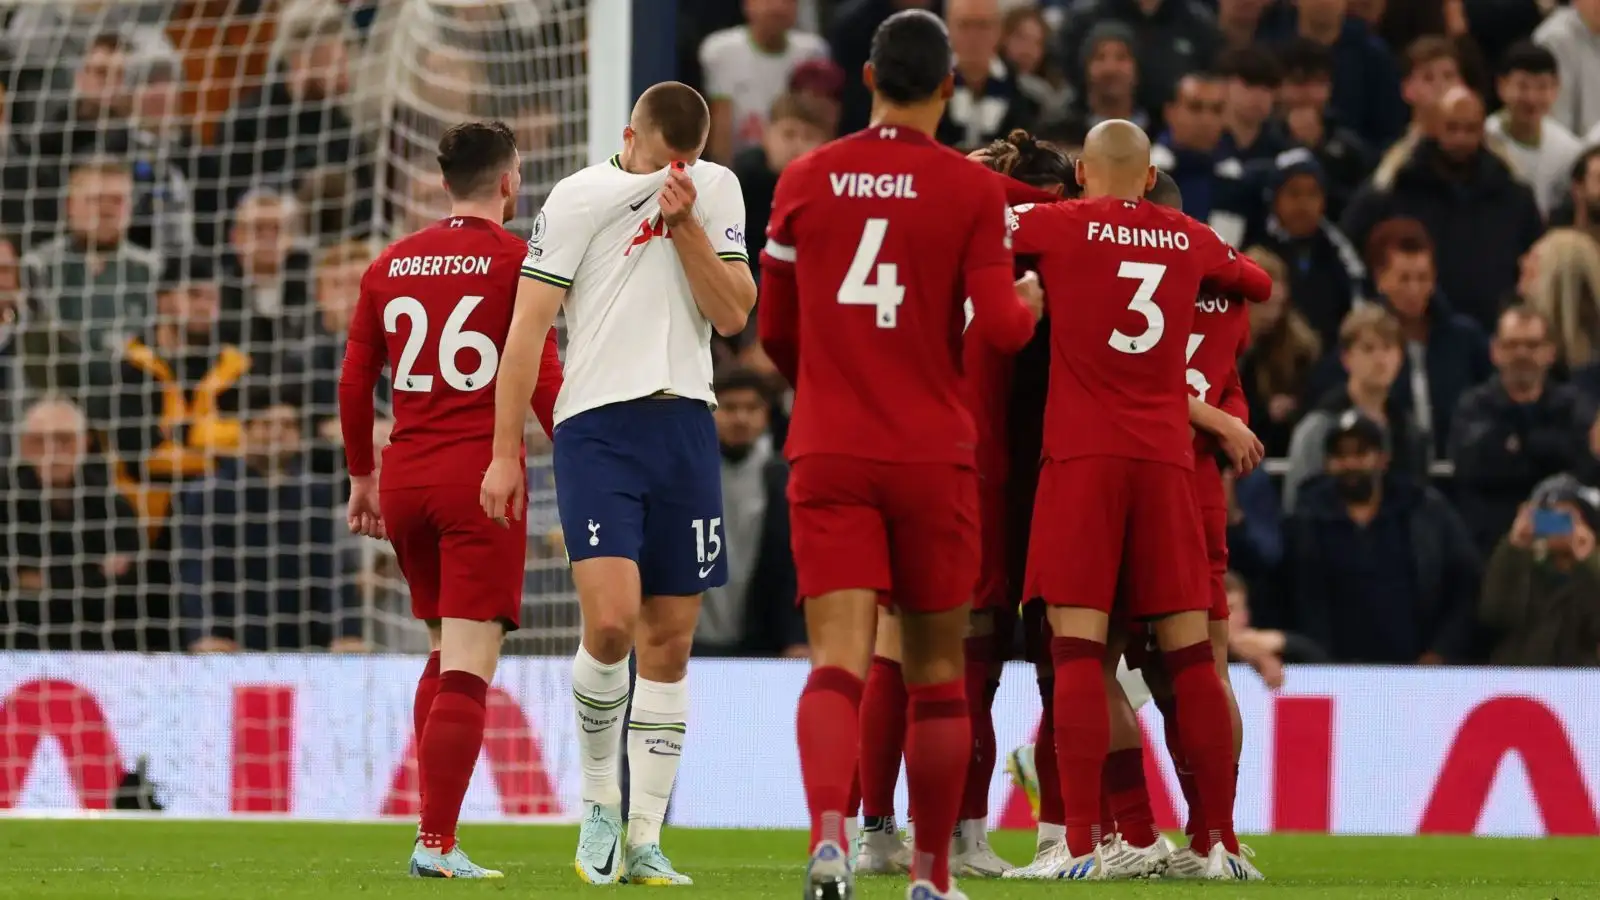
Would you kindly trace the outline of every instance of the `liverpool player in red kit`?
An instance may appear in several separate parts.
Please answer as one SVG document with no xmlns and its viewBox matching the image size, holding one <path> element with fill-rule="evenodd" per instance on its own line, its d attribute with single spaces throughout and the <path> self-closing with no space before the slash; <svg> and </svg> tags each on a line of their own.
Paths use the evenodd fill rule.
<svg viewBox="0 0 1600 900">
<path fill-rule="evenodd" d="M 449 217 L 393 244 L 375 260 L 362 279 L 339 385 L 341 423 L 351 481 L 348 522 L 353 532 L 390 539 L 410 591 L 413 614 L 427 623 L 432 651 L 417 689 L 414 713 L 422 803 L 420 827 L 409 866 L 415 877 L 500 878 L 501 873 L 472 864 L 456 843 L 456 827 L 462 801 L 482 746 L 488 683 L 495 672 L 503 635 L 519 624 L 526 539 L 523 529 L 485 519 L 478 501 L 479 483 L 492 455 L 496 373 L 509 325 L 526 245 L 500 225 L 512 216 L 520 185 L 520 161 L 510 128 L 497 122 L 460 124 L 445 132 L 437 156 L 452 207 Z M 394 426 L 379 475 L 373 453 L 374 387 L 385 364 L 392 368 Z M 533 406 L 547 433 L 562 376 L 553 331 L 547 339 Z"/>
<path fill-rule="evenodd" d="M 1207 877 L 1239 877 L 1239 849 L 1232 828 L 1232 738 L 1226 695 L 1214 667 L 1206 617 L 1204 541 L 1194 502 L 1185 353 L 1201 285 L 1254 299 L 1267 298 L 1271 280 L 1254 264 L 1237 256 L 1208 227 L 1142 199 L 1155 180 L 1146 134 L 1132 123 L 1113 119 L 1091 130 L 1075 172 L 1086 199 L 1016 211 L 1016 252 L 1038 254 L 1045 283 L 1064 286 L 1049 294 L 1052 350 L 1044 446 L 1030 547 L 1026 594 L 1047 602 L 1056 675 L 1053 705 L 1057 758 L 1064 795 L 1068 855 L 1059 876 L 1074 879 L 1107 877 L 1100 851 L 1100 786 L 1110 738 L 1104 667 L 1116 656 L 1107 650 L 1108 635 L 1120 641 L 1122 630 L 1109 628 L 1114 600 L 1129 617 L 1151 620 L 1177 699 L 1181 746 L 1194 775 L 1205 819 L 1196 839 L 1208 853 Z"/>
<path fill-rule="evenodd" d="M 812 828 L 807 897 L 850 897 L 854 890 L 846 853 L 845 825 L 857 761 L 859 700 L 872 653 L 878 593 L 889 592 L 901 614 L 904 672 L 910 698 L 906 755 L 912 814 L 918 823 L 910 893 L 928 899 L 961 897 L 949 879 L 948 856 L 971 745 L 963 681 L 962 645 L 979 562 L 975 424 L 960 397 L 964 295 L 974 302 L 973 335 L 1013 352 L 1031 337 L 1036 319 L 1014 290 L 1001 187 L 997 179 L 932 140 L 953 86 L 949 39 L 942 23 L 926 11 L 904 11 L 888 18 L 875 34 L 864 77 L 875 98 L 873 124 L 866 130 L 827 145 L 791 164 L 779 179 L 764 253 L 760 332 L 766 351 L 796 389 L 786 453 L 793 465 L 789 489 L 795 559 L 814 665 L 798 706 L 797 734 Z"/>
</svg>

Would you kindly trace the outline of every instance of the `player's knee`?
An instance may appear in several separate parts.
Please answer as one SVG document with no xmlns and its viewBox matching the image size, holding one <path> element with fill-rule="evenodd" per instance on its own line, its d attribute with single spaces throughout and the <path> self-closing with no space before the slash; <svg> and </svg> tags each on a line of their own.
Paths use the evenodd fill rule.
<svg viewBox="0 0 1600 900">
<path fill-rule="evenodd" d="M 636 649 L 640 676 L 649 680 L 670 683 L 678 681 L 685 676 L 692 646 L 693 629 L 682 632 L 663 632 L 647 629 L 640 634 Z"/>
<path fill-rule="evenodd" d="M 583 643 L 588 652 L 601 662 L 609 664 L 626 657 L 633 646 L 633 639 L 637 624 L 637 616 L 615 606 L 600 605 L 592 612 L 586 612 L 583 621 Z"/>
</svg>

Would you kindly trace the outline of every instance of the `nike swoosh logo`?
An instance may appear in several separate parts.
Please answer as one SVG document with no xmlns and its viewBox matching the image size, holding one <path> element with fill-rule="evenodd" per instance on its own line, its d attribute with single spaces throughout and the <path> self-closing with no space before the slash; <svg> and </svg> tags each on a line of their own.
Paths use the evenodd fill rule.
<svg viewBox="0 0 1600 900">
<path fill-rule="evenodd" d="M 699 570 L 698 577 L 704 579 L 708 577 L 715 565 L 709 566 Z"/>
<path fill-rule="evenodd" d="M 602 866 L 596 867 L 595 871 L 598 875 L 607 876 L 611 874 L 613 867 L 616 849 L 616 845 L 613 844 L 606 860 Z"/>
<path fill-rule="evenodd" d="M 655 195 L 651 195 L 642 199 L 636 203 L 630 204 L 629 205 L 630 210 L 637 212 L 639 210 Z"/>
<path fill-rule="evenodd" d="M 586 733 L 596 733 L 612 726 L 610 725 L 602 725 L 598 727 L 592 728 L 584 724 L 583 729 Z"/>
<path fill-rule="evenodd" d="M 664 752 L 653 746 L 648 748 L 648 752 L 655 755 L 672 756 L 674 757 L 681 756 L 681 753 Z"/>
</svg>

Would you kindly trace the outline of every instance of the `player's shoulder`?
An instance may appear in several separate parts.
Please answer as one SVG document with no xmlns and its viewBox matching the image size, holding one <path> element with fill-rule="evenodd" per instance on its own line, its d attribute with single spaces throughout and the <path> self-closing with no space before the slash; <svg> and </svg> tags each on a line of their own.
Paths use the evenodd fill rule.
<svg viewBox="0 0 1600 900">
<path fill-rule="evenodd" d="M 690 169 L 692 179 L 698 188 L 713 188 L 718 185 L 728 184 L 739 185 L 738 177 L 730 168 L 713 161 L 702 159 L 695 162 Z"/>
<path fill-rule="evenodd" d="M 607 195 L 617 190 L 621 180 L 616 177 L 621 171 L 617 157 L 613 157 L 603 162 L 589 165 L 558 180 L 548 198 L 569 201 L 584 201 L 593 197 Z"/>
<path fill-rule="evenodd" d="M 737 25 L 712 32 L 702 40 L 699 51 L 702 61 L 717 61 L 728 55 L 747 53 L 751 45 L 747 26 Z"/>
</svg>

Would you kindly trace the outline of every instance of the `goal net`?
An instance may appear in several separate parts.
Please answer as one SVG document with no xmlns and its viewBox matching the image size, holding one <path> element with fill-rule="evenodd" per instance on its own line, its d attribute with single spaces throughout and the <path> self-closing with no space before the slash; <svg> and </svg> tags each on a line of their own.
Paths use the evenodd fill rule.
<svg viewBox="0 0 1600 900">
<path fill-rule="evenodd" d="M 347 535 L 335 392 L 345 330 L 362 271 L 383 243 L 445 214 L 434 156 L 443 129 L 467 118 L 502 118 L 517 131 L 525 188 L 514 229 L 527 227 L 554 182 L 590 159 L 589 18 L 608 0 L 210 0 L 182 4 L 136 0 L 25 0 L 3 4 L 4 151 L 0 190 L 0 639 L 9 653 L 0 658 L 0 808 L 149 806 L 202 815 L 249 811 L 352 817 L 411 812 L 410 693 L 426 643 L 387 545 Z M 554 510 L 551 469 L 541 438 L 531 449 L 524 629 L 514 634 L 491 707 L 488 768 L 468 815 L 554 813 L 566 717 L 559 665 L 532 656 L 571 652 L 578 618 Z M 397 658 L 328 654 L 327 650 L 406 654 Z M 141 651 L 95 657 L 58 651 Z"/>
</svg>

